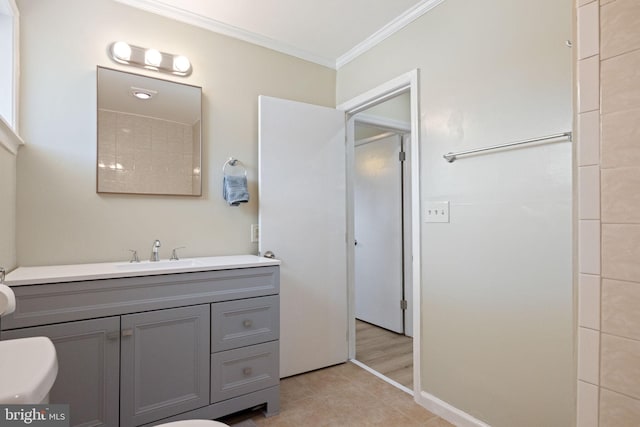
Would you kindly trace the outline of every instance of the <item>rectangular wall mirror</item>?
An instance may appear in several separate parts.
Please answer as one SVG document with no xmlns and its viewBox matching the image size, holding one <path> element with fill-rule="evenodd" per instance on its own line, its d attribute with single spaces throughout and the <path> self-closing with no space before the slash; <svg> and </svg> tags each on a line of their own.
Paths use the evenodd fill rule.
<svg viewBox="0 0 640 427">
<path fill-rule="evenodd" d="M 200 196 L 202 187 L 201 168 L 201 105 L 202 89 L 198 87 L 101 67 L 97 68 L 97 193 L 119 193 Z"/>
</svg>

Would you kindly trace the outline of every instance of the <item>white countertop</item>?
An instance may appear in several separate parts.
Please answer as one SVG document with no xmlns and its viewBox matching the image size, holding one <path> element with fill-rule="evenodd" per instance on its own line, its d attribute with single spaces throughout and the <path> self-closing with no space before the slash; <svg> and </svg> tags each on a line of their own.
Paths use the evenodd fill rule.
<svg viewBox="0 0 640 427">
<path fill-rule="evenodd" d="M 190 272 L 220 270 L 255 267 L 281 265 L 279 260 L 260 257 L 253 255 L 235 255 L 233 256 L 226 256 L 187 258 L 176 261 L 162 260 L 158 262 L 143 261 L 139 263 L 119 262 L 67 265 L 40 266 L 28 267 L 19 267 L 6 275 L 5 284 L 9 286 L 31 285 L 35 284 L 69 282 L 98 279 L 117 278 L 155 275 Z"/>
</svg>

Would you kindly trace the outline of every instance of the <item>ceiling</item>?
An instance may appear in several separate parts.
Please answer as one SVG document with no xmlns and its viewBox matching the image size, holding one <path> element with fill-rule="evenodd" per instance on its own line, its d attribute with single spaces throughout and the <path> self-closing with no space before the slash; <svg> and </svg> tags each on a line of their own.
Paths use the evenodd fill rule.
<svg viewBox="0 0 640 427">
<path fill-rule="evenodd" d="M 256 44 L 332 68 L 339 68 L 445 0 L 115 0 L 122 3 Z"/>
<path fill-rule="evenodd" d="M 107 110 L 176 122 L 184 124 L 193 125 L 201 119 L 201 88 L 171 81 L 124 72 L 98 66 L 98 109 Z M 150 99 L 141 100 L 134 97 L 132 91 L 139 90 L 155 95 Z"/>
</svg>

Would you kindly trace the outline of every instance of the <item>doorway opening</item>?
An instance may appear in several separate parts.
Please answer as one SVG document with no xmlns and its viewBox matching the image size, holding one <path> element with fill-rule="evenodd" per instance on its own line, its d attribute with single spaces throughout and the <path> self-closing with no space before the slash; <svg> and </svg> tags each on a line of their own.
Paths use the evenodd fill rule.
<svg viewBox="0 0 640 427">
<path fill-rule="evenodd" d="M 404 181 L 407 176 L 404 165 L 407 159 L 407 151 L 405 147 L 410 140 L 410 93 L 406 92 L 355 115 L 354 156 L 354 168 L 353 173 L 355 253 L 354 269 L 356 333 L 356 348 L 355 359 L 377 372 L 412 391 L 413 385 L 412 313 L 410 309 L 411 295 L 411 280 L 406 280 L 406 239 L 404 235 L 407 226 L 405 218 L 407 195 L 404 190 L 410 186 Z"/>
<path fill-rule="evenodd" d="M 419 227 L 418 107 L 417 69 L 374 89 L 338 107 L 347 112 L 347 198 L 348 244 L 349 332 L 349 358 L 355 363 L 407 392 L 415 395 L 420 390 L 419 311 L 420 302 Z"/>
</svg>

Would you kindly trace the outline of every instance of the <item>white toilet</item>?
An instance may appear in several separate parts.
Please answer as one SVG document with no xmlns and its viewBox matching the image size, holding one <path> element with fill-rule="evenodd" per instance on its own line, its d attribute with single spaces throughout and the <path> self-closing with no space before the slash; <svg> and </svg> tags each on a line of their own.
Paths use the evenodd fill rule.
<svg viewBox="0 0 640 427">
<path fill-rule="evenodd" d="M 4 341 L 0 341 L 0 404 L 29 404 L 48 403 L 48 395 L 57 375 L 58 367 L 55 347 L 49 338 L 43 337 L 31 337 Z M 12 313 L 15 309 L 15 296 L 11 288 L 3 284 L 4 270 L 0 269 L 0 317 Z"/>
<path fill-rule="evenodd" d="M 49 392 L 54 383 L 58 370 L 55 348 L 51 340 L 45 337 L 33 337 L 3 341 L 0 341 L 0 404 L 29 404 L 48 403 Z"/>
</svg>

